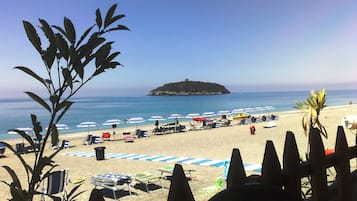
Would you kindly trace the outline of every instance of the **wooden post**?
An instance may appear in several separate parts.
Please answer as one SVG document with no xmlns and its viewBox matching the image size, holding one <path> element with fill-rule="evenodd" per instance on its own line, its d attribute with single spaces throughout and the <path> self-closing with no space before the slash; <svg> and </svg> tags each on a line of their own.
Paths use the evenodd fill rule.
<svg viewBox="0 0 357 201">
<path fill-rule="evenodd" d="M 348 155 L 348 146 L 347 142 L 343 128 L 340 125 L 338 128 L 336 141 L 335 150 L 336 157 L 335 166 L 337 175 L 336 176 L 336 185 L 338 196 L 338 200 L 345 201 L 352 201 L 352 185 L 350 177 L 350 165 Z"/>
<path fill-rule="evenodd" d="M 245 183 L 247 178 L 246 175 L 246 171 L 245 173 L 243 162 L 240 153 L 239 149 L 234 148 L 232 152 L 230 164 L 228 172 L 227 181 L 227 190 L 232 192 L 233 191 L 234 191 L 241 185 Z"/>
<path fill-rule="evenodd" d="M 175 164 L 173 175 L 169 191 L 168 197 L 168 201 L 193 201 L 195 200 L 193 196 L 192 192 L 188 183 L 187 178 L 184 173 L 182 166 L 179 164 Z"/>
<path fill-rule="evenodd" d="M 262 179 L 261 179 L 263 184 L 274 185 L 272 186 L 282 187 L 282 174 L 281 167 L 273 142 L 268 140 L 266 143 L 265 151 L 264 156 L 262 167 Z"/>
<path fill-rule="evenodd" d="M 310 142 L 310 146 L 309 161 L 311 168 L 312 171 L 311 176 L 311 183 L 313 195 L 312 196 L 312 201 L 327 201 L 328 199 L 327 179 L 325 163 L 325 156 L 323 143 L 320 135 L 320 131 L 319 130 L 315 128 L 311 128 L 309 134 Z"/>
<path fill-rule="evenodd" d="M 284 185 L 287 192 L 287 193 L 297 200 L 301 200 L 301 194 L 302 196 L 301 187 L 301 177 L 300 158 L 299 153 L 294 135 L 291 131 L 287 131 L 285 140 L 283 158 L 283 165 Z"/>
</svg>

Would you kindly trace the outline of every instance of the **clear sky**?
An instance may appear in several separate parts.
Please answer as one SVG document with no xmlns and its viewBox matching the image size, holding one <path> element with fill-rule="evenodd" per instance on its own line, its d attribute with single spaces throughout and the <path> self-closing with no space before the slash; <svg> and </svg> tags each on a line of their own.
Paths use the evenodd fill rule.
<svg viewBox="0 0 357 201">
<path fill-rule="evenodd" d="M 43 18 L 51 24 L 62 25 L 64 16 L 69 17 L 81 33 L 95 21 L 95 9 L 100 8 L 103 14 L 113 3 L 118 3 L 118 12 L 127 16 L 120 22 L 130 28 L 130 32 L 122 31 L 111 35 L 116 42 L 114 48 L 122 52 L 117 60 L 125 66 L 99 76 L 83 89 L 81 95 L 145 95 L 152 89 L 165 83 L 181 81 L 185 79 L 221 83 L 233 92 L 246 91 L 305 90 L 325 88 L 330 89 L 357 89 L 357 1 L 331 0 L 271 0 L 267 1 L 261 0 L 125 0 L 121 1 L 105 0 L 63 0 L 59 1 L 41 0 L 1 0 L 0 5 L 0 42 L 0 87 L 1 97 L 24 96 L 22 92 L 26 90 L 37 91 L 40 85 L 21 72 L 12 68 L 20 65 L 33 68 L 37 72 L 44 72 L 40 58 L 26 37 L 21 20 L 26 20 L 38 26 L 38 19 Z"/>
</svg>

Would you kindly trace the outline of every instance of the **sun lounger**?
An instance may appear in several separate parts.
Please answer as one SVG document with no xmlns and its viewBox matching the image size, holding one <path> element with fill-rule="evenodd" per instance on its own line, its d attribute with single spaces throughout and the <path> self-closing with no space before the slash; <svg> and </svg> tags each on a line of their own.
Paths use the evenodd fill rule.
<svg viewBox="0 0 357 201">
<path fill-rule="evenodd" d="M 105 140 L 110 141 L 111 134 L 108 132 L 104 132 L 106 133 L 102 133 L 102 140 L 105 141 Z"/>
<path fill-rule="evenodd" d="M 175 166 L 169 165 L 167 166 L 166 166 L 162 168 L 159 169 L 159 170 L 161 173 L 161 177 L 164 178 L 171 177 L 173 173 L 174 167 Z M 193 172 L 195 172 L 195 170 L 191 169 L 184 169 L 184 173 L 190 175 L 187 177 L 191 179 L 193 178 L 192 173 Z M 167 176 L 164 176 L 165 173 L 170 175 Z"/>
<path fill-rule="evenodd" d="M 123 132 L 123 138 L 125 142 L 134 142 L 134 136 L 130 133 L 132 132 Z"/>
<path fill-rule="evenodd" d="M 135 176 L 135 182 L 141 183 L 145 185 L 146 187 L 146 192 L 149 192 L 149 185 L 154 183 L 155 182 L 159 181 L 160 183 L 161 188 L 163 187 L 161 179 L 162 177 L 160 175 L 156 175 L 151 173 L 145 172 L 141 172 L 143 173 L 136 173 Z"/>
<path fill-rule="evenodd" d="M 131 177 L 128 175 L 112 173 L 102 173 L 104 174 L 99 174 L 92 177 L 92 183 L 95 187 L 99 186 L 104 188 L 112 190 L 113 192 L 114 199 L 116 200 L 116 193 L 114 193 L 118 190 L 122 190 L 119 188 L 124 185 L 125 185 L 128 187 L 129 195 L 131 195 Z"/>
</svg>

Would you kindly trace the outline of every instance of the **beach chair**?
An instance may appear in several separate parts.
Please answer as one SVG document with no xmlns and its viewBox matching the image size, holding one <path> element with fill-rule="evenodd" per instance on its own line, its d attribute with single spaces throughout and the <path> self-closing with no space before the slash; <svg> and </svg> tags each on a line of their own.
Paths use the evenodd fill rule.
<svg viewBox="0 0 357 201">
<path fill-rule="evenodd" d="M 126 142 L 134 142 L 134 136 L 130 133 L 132 132 L 123 132 L 123 140 Z"/>
<path fill-rule="evenodd" d="M 90 145 L 92 142 L 92 135 L 90 134 L 88 134 L 83 143 L 85 145 Z"/>
<path fill-rule="evenodd" d="M 98 136 L 92 136 L 91 140 L 91 144 L 99 144 L 100 142 L 100 137 Z"/>
<path fill-rule="evenodd" d="M 134 181 L 137 183 L 139 183 L 144 184 L 146 188 L 146 192 L 150 192 L 149 189 L 149 185 L 152 184 L 156 184 L 153 182 L 160 182 L 160 187 L 163 188 L 162 181 L 161 182 L 162 177 L 160 175 L 156 175 L 151 173 L 145 172 L 140 172 L 142 173 L 137 173 L 136 172 Z"/>
<path fill-rule="evenodd" d="M 26 154 L 27 152 L 27 150 L 24 143 L 17 143 L 16 146 L 16 153 L 21 154 Z"/>
<path fill-rule="evenodd" d="M 69 140 L 62 140 L 61 148 L 63 149 L 67 149 L 70 148 L 69 144 Z"/>
<path fill-rule="evenodd" d="M 102 133 L 102 140 L 105 141 L 110 141 L 111 134 L 108 132 L 104 132 L 106 133 Z"/>
<path fill-rule="evenodd" d="M 3 157 L 5 153 L 5 145 L 1 143 L 0 144 L 0 157 Z"/>
<path fill-rule="evenodd" d="M 62 170 L 58 170 L 60 171 L 51 172 L 46 178 L 47 178 L 46 184 L 47 183 L 46 187 L 47 188 L 43 187 L 42 192 L 41 201 L 45 201 L 45 198 L 48 196 L 53 197 L 57 194 L 61 194 L 63 200 L 67 200 L 67 195 L 66 186 L 68 183 L 68 170 L 66 169 Z M 59 197 L 56 198 L 59 199 Z"/>
</svg>

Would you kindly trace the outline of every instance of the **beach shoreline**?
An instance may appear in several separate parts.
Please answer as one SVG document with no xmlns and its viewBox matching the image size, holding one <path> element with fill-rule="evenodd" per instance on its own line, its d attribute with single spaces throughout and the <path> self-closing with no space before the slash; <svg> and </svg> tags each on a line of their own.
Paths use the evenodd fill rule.
<svg viewBox="0 0 357 201">
<path fill-rule="evenodd" d="M 110 157 L 98 162 L 93 156 L 96 147 L 105 147 L 106 156 L 125 154 L 155 156 L 202 159 L 206 159 L 218 161 L 230 159 L 233 148 L 239 148 L 244 163 L 255 164 L 261 164 L 264 153 L 265 145 L 268 140 L 272 140 L 281 162 L 286 131 L 294 132 L 300 155 L 305 156 L 307 142 L 301 126 L 302 112 L 298 110 L 290 110 L 283 112 L 274 112 L 274 115 L 278 115 L 277 126 L 273 128 L 263 128 L 264 122 L 255 123 L 256 133 L 252 136 L 249 131 L 250 124 L 238 126 L 236 121 L 232 126 L 160 135 L 153 135 L 149 133 L 150 137 L 135 139 L 133 143 L 125 143 L 122 139 L 122 132 L 140 129 L 152 130 L 154 125 L 123 128 L 116 128 L 116 141 L 106 141 L 96 145 L 83 145 L 83 141 L 88 133 L 84 132 L 73 134 L 60 134 L 60 139 L 69 139 L 71 148 L 62 150 L 56 157 L 55 161 L 59 165 L 58 169 L 69 168 L 69 177 L 74 181 L 78 176 L 85 179 L 80 189 L 86 191 L 78 200 L 88 200 L 90 192 L 94 187 L 90 180 L 94 175 L 106 172 L 122 173 L 132 175 L 138 172 L 151 172 L 160 175 L 159 169 L 168 165 L 174 165 L 176 162 L 167 162 L 152 160 L 138 160 Z M 193 180 L 189 182 L 192 191 L 197 201 L 205 201 L 216 192 L 202 193 L 202 189 L 214 185 L 216 179 L 223 176 L 223 167 L 215 167 L 186 163 L 182 163 L 184 168 L 195 170 Z M 329 135 L 329 139 L 323 139 L 325 148 L 334 147 L 337 129 L 343 117 L 349 114 L 357 114 L 357 104 L 326 107 L 321 111 L 320 120 L 325 125 Z M 170 184 L 168 180 L 163 180 L 164 189 L 159 188 L 148 193 L 138 188 L 132 188 L 134 195 L 121 197 L 120 200 L 128 201 L 151 200 L 167 200 L 168 190 Z M 0 159 L 0 165 L 7 165 L 15 169 L 22 180 L 27 177 L 15 155 L 7 151 L 5 157 Z M 355 131 L 345 130 L 349 146 L 353 146 L 355 142 Z M 87 153 L 92 155 L 87 157 L 68 156 L 72 153 Z M 93 131 L 93 135 L 100 135 L 104 132 L 112 132 L 112 128 L 103 130 Z M 4 185 L 0 195 L 8 199 L 9 193 Z M 30 153 L 22 156 L 28 161 L 32 160 L 33 154 Z M 10 179 L 4 169 L 0 169 L 0 174 L 4 175 L 4 179 Z M 17 143 L 19 139 L 4 140 L 10 144 Z M 356 169 L 356 162 L 352 159 L 350 167 Z M 260 173 L 258 172 L 247 171 L 247 175 Z M 45 152 L 49 154 L 54 152 L 49 148 Z M 73 184 L 69 184 L 69 189 L 73 188 Z M 185 124 L 184 120 L 179 122 Z"/>
</svg>

